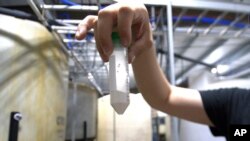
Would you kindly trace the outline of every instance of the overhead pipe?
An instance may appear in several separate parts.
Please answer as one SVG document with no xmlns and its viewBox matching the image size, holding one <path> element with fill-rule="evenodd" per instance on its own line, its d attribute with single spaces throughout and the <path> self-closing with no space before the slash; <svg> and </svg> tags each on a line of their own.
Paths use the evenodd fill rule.
<svg viewBox="0 0 250 141">
<path fill-rule="evenodd" d="M 185 8 L 185 10 L 184 8 L 178 16 L 173 27 L 174 27 L 174 30 L 176 28 L 184 15 L 184 14 L 189 10 Z"/>
<path fill-rule="evenodd" d="M 201 14 L 200 13 L 196 20 L 195 22 L 196 23 L 192 25 L 187 31 L 187 33 L 190 33 L 188 34 L 192 33 L 196 25 L 198 25 L 202 19 L 208 12 L 208 10 L 203 11 Z"/>
<path fill-rule="evenodd" d="M 225 34 L 226 34 L 230 27 L 232 27 L 240 21 L 247 15 L 245 14 L 243 14 L 239 17 L 238 17 L 233 21 L 225 28 L 221 31 L 220 36 L 224 35 Z"/>
<path fill-rule="evenodd" d="M 68 30 L 77 31 L 77 26 L 54 26 L 54 25 L 50 27 L 54 30 Z"/>
<path fill-rule="evenodd" d="M 97 11 L 99 10 L 98 6 L 82 5 L 75 5 L 71 6 L 67 5 L 52 5 L 44 4 L 39 6 L 41 7 L 41 8 L 46 10 L 50 10 L 65 11 L 89 11 L 87 12 L 92 11 Z"/>
<path fill-rule="evenodd" d="M 215 66 L 216 65 L 206 63 L 199 60 L 194 59 L 180 55 L 181 54 L 174 53 L 174 57 L 180 59 L 191 62 L 197 64 L 202 65 L 208 68 L 214 68 Z M 168 54 L 168 51 L 165 51 L 161 49 L 157 49 L 157 53 L 166 54 Z"/>
<path fill-rule="evenodd" d="M 55 20 L 62 23 L 73 24 L 79 24 L 82 20 L 66 19 L 57 19 Z"/>
<path fill-rule="evenodd" d="M 155 8 L 153 5 L 151 8 L 151 13 L 150 18 L 151 26 L 153 31 L 156 30 L 156 17 Z"/>
<path fill-rule="evenodd" d="M 72 6 L 73 5 L 80 5 L 80 4 L 73 2 L 69 0 L 60 0 L 61 3 Z"/>
<path fill-rule="evenodd" d="M 23 19 L 26 19 L 34 21 L 38 21 L 38 19 L 33 15 L 32 14 L 17 10 L 10 9 L 2 7 L 0 7 L 0 14 L 2 14 L 12 16 Z"/>
<path fill-rule="evenodd" d="M 28 3 L 31 8 L 40 21 L 47 27 L 49 26 L 48 22 L 47 21 L 43 15 L 41 14 L 34 1 L 35 0 L 27 0 Z"/>
<path fill-rule="evenodd" d="M 244 43 L 239 44 L 238 47 L 237 47 L 231 51 L 222 58 L 221 58 L 215 62 L 214 61 L 214 65 L 223 64 L 226 62 L 229 62 L 231 60 L 237 59 L 237 57 L 239 57 L 243 55 L 244 54 L 245 54 L 249 53 L 250 47 L 250 41 L 246 39 L 246 40 L 242 42 Z M 230 59 L 231 58 L 233 59 Z"/>
<path fill-rule="evenodd" d="M 220 16 L 218 16 L 214 22 L 205 30 L 203 34 L 206 35 L 208 34 L 217 23 L 219 23 L 219 22 L 222 18 L 228 14 L 227 12 L 223 12 Z"/>
<path fill-rule="evenodd" d="M 244 31 L 242 32 L 237 36 L 234 35 L 237 34 L 239 31 L 228 30 L 230 31 L 230 34 L 225 34 L 222 36 L 219 35 L 220 31 L 216 30 L 218 31 L 214 30 L 210 31 L 210 33 L 205 36 L 208 37 L 216 37 L 222 39 L 230 39 L 228 38 L 232 39 L 235 38 L 235 39 L 239 38 L 243 39 L 241 38 L 245 38 L 249 39 L 250 35 L 250 34 L 246 33 L 248 32 L 244 33 L 247 29 L 247 28 L 242 30 Z M 205 31 L 205 29 L 201 28 L 197 28 L 196 27 L 195 32 L 189 34 L 197 36 L 200 35 L 202 36 Z M 176 28 L 175 32 L 178 33 L 187 33 L 188 29 L 189 28 L 185 28 L 179 27 L 180 28 Z"/>
<path fill-rule="evenodd" d="M 233 79 L 237 78 L 242 77 L 250 76 L 250 62 L 246 62 L 248 63 L 243 64 L 235 69 L 231 70 L 228 72 L 221 75 L 220 75 L 222 79 Z"/>
</svg>

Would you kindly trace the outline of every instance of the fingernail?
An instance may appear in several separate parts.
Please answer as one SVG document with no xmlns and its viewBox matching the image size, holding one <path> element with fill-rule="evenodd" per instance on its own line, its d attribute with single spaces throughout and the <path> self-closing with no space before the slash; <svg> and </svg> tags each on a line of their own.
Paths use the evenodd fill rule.
<svg viewBox="0 0 250 141">
<path fill-rule="evenodd" d="M 81 29 L 78 29 L 75 35 L 77 37 L 81 36 L 81 34 L 82 34 L 86 31 L 82 28 L 79 28 Z"/>
<path fill-rule="evenodd" d="M 135 55 L 134 55 L 130 53 L 128 55 L 128 61 L 129 63 L 133 63 L 133 62 L 135 59 Z"/>
<path fill-rule="evenodd" d="M 110 49 L 106 47 L 105 46 L 104 51 L 105 55 L 109 56 L 110 54 Z"/>
<path fill-rule="evenodd" d="M 75 32 L 75 37 L 79 37 L 80 33 L 78 29 L 76 33 Z"/>
<path fill-rule="evenodd" d="M 129 43 L 127 39 L 122 39 L 121 42 L 123 46 L 128 47 L 129 45 Z"/>
<path fill-rule="evenodd" d="M 131 60 L 131 62 L 132 64 L 135 59 L 135 56 L 133 56 Z"/>
</svg>

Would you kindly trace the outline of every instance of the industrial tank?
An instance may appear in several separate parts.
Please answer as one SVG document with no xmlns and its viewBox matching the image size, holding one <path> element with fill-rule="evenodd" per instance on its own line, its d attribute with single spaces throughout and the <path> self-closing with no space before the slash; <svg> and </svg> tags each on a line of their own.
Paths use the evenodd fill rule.
<svg viewBox="0 0 250 141">
<path fill-rule="evenodd" d="M 150 107 L 143 98 L 141 94 L 130 94 L 130 104 L 124 113 L 124 114 L 120 115 L 115 112 L 110 103 L 110 95 L 107 95 L 102 97 L 98 99 L 98 132 L 97 141 L 152 141 L 152 136 L 151 109 Z"/>
<path fill-rule="evenodd" d="M 98 94 L 96 90 L 90 86 L 84 83 L 77 83 L 73 82 L 75 83 L 69 83 L 69 87 L 67 112 L 67 117 L 66 136 L 66 140 L 69 141 L 82 140 L 86 140 L 90 141 L 95 139 L 97 135 L 97 106 Z"/>
<path fill-rule="evenodd" d="M 26 20 L 19 19 L 3 15 L 0 15 L 0 95 L 0 141 L 16 140 L 21 141 L 63 141 L 65 137 L 66 115 L 67 83 L 67 58 L 48 30 L 43 26 L 38 23 Z"/>
</svg>

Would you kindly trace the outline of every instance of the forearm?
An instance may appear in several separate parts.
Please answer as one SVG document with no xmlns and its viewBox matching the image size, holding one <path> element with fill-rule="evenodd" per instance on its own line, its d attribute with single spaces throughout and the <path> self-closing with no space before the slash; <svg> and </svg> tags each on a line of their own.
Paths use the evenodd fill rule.
<svg viewBox="0 0 250 141">
<path fill-rule="evenodd" d="M 164 105 L 165 105 L 171 92 L 171 88 L 169 83 L 166 79 L 156 59 L 155 53 L 155 49 L 154 47 L 150 47 L 150 48 L 144 51 L 140 55 L 136 57 L 132 64 L 135 77 L 137 85 L 139 90 L 142 94 L 145 99 L 152 107 L 160 110 L 164 109 Z"/>
</svg>

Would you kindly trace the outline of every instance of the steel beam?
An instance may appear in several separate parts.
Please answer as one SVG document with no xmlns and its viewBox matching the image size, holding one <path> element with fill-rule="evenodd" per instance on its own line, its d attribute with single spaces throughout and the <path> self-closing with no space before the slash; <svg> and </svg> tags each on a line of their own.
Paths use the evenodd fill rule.
<svg viewBox="0 0 250 141">
<path fill-rule="evenodd" d="M 185 13 L 186 14 L 188 10 L 189 9 L 182 9 L 182 10 L 178 16 L 176 21 L 174 25 L 174 29 L 177 27 L 181 20 Z"/>
<path fill-rule="evenodd" d="M 223 12 L 222 14 L 217 17 L 215 21 L 211 24 L 210 25 L 208 28 L 207 27 L 203 34 L 206 35 L 210 32 L 215 25 L 217 25 L 220 20 L 224 17 L 225 17 L 225 15 L 229 14 L 227 12 Z"/>
<path fill-rule="evenodd" d="M 203 16 L 205 16 L 208 12 L 208 10 L 206 10 L 201 13 L 199 15 L 195 22 L 196 23 L 192 25 L 187 31 L 187 33 L 190 33 L 188 34 L 192 33 L 196 25 L 197 26 L 199 24 Z"/>
<path fill-rule="evenodd" d="M 225 34 L 221 36 L 220 37 L 220 32 L 222 31 L 218 30 L 210 30 L 208 35 L 207 33 L 205 36 L 206 29 L 204 28 L 200 28 L 196 27 L 195 31 L 194 31 L 191 33 L 190 34 L 194 33 L 199 35 L 208 37 L 209 36 L 215 37 L 217 36 L 219 38 L 228 38 L 226 39 L 231 38 L 229 39 L 236 38 L 245 38 L 249 39 L 250 37 L 250 36 L 249 32 L 246 31 L 249 31 L 248 28 L 244 28 L 244 29 L 238 31 L 230 30 L 230 28 L 227 32 L 229 33 L 230 31 L 230 34 Z M 187 33 L 189 29 L 190 28 L 188 28 L 179 27 L 175 29 L 175 32 L 180 33 Z"/>
<path fill-rule="evenodd" d="M 250 61 L 247 62 L 241 65 L 236 68 L 229 71 L 223 74 L 222 76 L 228 79 L 236 78 L 241 76 L 250 74 L 250 68 L 249 70 L 250 66 Z"/>
<path fill-rule="evenodd" d="M 237 59 L 238 58 L 243 56 L 248 53 L 249 53 L 250 49 L 250 41 L 247 40 L 245 41 L 239 45 L 238 46 L 223 57 L 218 60 L 214 63 L 213 63 L 214 65 L 225 64 L 225 63 L 228 64 L 227 62 L 230 62 Z"/>
<path fill-rule="evenodd" d="M 172 0 L 168 0 L 168 4 L 166 8 L 167 8 L 167 16 L 168 30 L 167 34 L 168 40 L 168 61 L 165 62 L 168 62 L 167 67 L 168 65 L 170 83 L 173 85 L 175 85 L 175 73 L 174 56 L 174 47 L 173 30 L 173 23 L 172 4 Z M 179 141 L 179 122 L 178 118 L 172 116 L 170 120 L 171 122 L 171 141 Z M 166 39 L 165 42 L 166 44 Z"/>
<path fill-rule="evenodd" d="M 232 27 L 246 16 L 246 14 L 242 14 L 241 16 L 237 17 L 234 21 L 229 24 L 229 26 L 228 26 L 221 31 L 220 36 L 224 35 L 224 33 L 225 35 L 227 31 Z"/>
<path fill-rule="evenodd" d="M 214 1 L 196 0 L 173 0 L 172 2 L 172 6 L 175 7 L 187 8 L 192 9 L 211 10 L 219 11 L 223 11 L 239 13 L 250 13 L 250 5 L 245 3 L 238 3 L 218 1 Z M 168 2 L 165 0 L 139 0 L 146 5 L 151 5 L 164 6 L 168 5 Z M 122 0 L 113 0 L 116 1 L 124 1 Z"/>
</svg>

